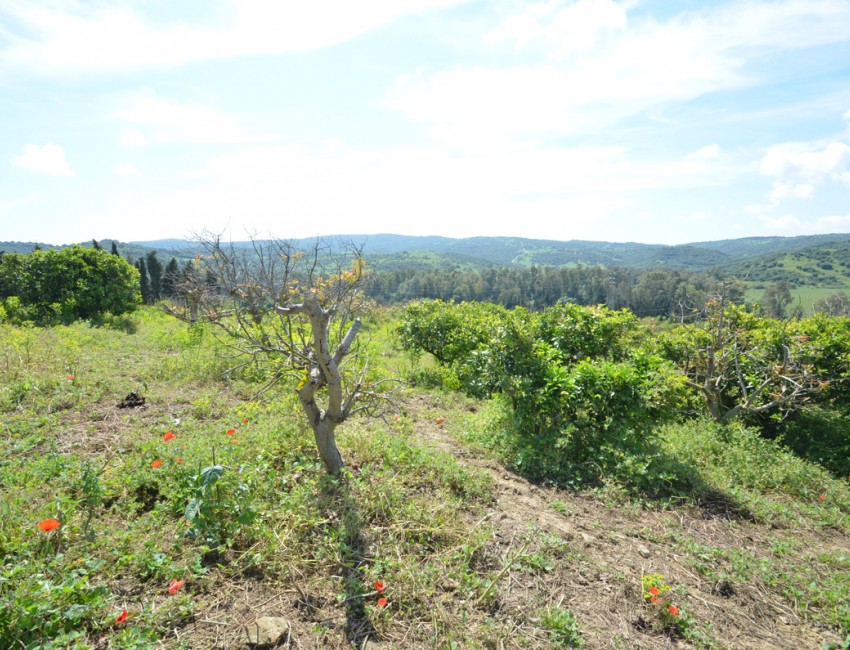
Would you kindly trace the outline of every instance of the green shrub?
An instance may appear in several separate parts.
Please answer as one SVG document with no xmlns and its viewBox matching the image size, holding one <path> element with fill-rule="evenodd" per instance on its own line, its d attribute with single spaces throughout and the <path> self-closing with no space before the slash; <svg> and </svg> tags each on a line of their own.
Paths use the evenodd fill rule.
<svg viewBox="0 0 850 650">
<path fill-rule="evenodd" d="M 97 319 L 107 313 L 118 315 L 134 310 L 140 304 L 138 271 L 120 257 L 101 250 L 72 246 L 61 250 L 35 251 L 26 255 L 14 253 L 4 255 L 0 261 L 0 299 L 4 299 L 4 308 L 9 319 L 16 324 L 31 320 L 39 325 L 67 324 L 77 319 Z"/>
</svg>

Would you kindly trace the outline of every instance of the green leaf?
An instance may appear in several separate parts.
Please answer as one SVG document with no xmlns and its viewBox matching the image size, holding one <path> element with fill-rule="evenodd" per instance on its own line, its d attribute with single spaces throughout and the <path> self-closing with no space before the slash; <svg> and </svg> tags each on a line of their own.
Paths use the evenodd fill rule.
<svg viewBox="0 0 850 650">
<path fill-rule="evenodd" d="M 198 498 L 191 498 L 187 506 L 185 511 L 184 516 L 187 521 L 190 521 L 196 518 L 199 514 L 201 507 L 203 503 L 203 500 Z"/>
<path fill-rule="evenodd" d="M 204 488 L 211 486 L 223 475 L 224 467 L 221 465 L 213 465 L 202 470 L 201 477 L 201 487 Z"/>
</svg>

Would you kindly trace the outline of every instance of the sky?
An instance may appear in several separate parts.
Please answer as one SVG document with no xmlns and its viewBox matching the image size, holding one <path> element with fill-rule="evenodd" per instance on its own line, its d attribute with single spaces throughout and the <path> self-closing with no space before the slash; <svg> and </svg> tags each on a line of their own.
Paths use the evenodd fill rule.
<svg viewBox="0 0 850 650">
<path fill-rule="evenodd" d="M 0 0 L 0 241 L 35 241 L 58 244 L 105 239 L 124 241 L 187 238 L 206 232 L 232 239 L 387 233 L 456 237 L 495 236 L 673 244 L 753 236 L 850 232 L 850 0 L 547 0 L 539 3 L 509 0 Z"/>
</svg>

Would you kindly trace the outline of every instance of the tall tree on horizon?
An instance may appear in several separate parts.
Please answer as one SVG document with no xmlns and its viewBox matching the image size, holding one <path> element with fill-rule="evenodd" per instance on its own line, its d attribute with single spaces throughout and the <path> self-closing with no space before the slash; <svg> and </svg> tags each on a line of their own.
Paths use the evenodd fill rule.
<svg viewBox="0 0 850 650">
<path fill-rule="evenodd" d="M 181 271 L 178 263 L 175 257 L 172 257 L 165 268 L 162 278 L 161 287 L 162 297 L 173 298 L 177 297 L 178 293 L 177 289 L 182 277 Z"/>
<path fill-rule="evenodd" d="M 140 276 L 140 291 L 143 304 L 151 304 L 151 293 L 147 270 L 147 268 L 144 257 L 140 257 L 135 265 L 139 272 Z"/>
<path fill-rule="evenodd" d="M 151 251 L 146 254 L 147 269 L 149 277 L 149 281 L 151 298 L 151 302 L 156 302 L 161 298 L 163 267 L 161 262 L 157 259 L 156 251 Z"/>
</svg>

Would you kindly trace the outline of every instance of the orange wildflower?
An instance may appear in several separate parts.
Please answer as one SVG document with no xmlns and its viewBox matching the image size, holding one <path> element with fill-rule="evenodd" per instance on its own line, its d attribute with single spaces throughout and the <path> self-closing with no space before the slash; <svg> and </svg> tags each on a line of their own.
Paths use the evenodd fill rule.
<svg viewBox="0 0 850 650">
<path fill-rule="evenodd" d="M 178 591 L 179 591 L 184 584 L 184 580 L 179 580 L 173 579 L 168 587 L 168 591 L 170 595 L 174 595 Z"/>
<path fill-rule="evenodd" d="M 51 518 L 52 519 L 46 519 L 42 521 L 37 524 L 40 529 L 45 532 L 49 532 L 56 529 L 61 525 L 59 521 Z"/>
<path fill-rule="evenodd" d="M 116 624 L 120 624 L 124 623 L 127 619 L 128 617 L 128 613 L 126 610 L 122 610 L 121 614 L 116 618 Z"/>
<path fill-rule="evenodd" d="M 158 459 L 151 462 L 151 467 L 154 468 L 159 468 L 162 464 L 162 460 L 160 459 Z"/>
<path fill-rule="evenodd" d="M 387 606 L 388 602 L 386 598 L 383 597 L 378 599 L 377 604 L 378 607 L 383 608 Z"/>
<path fill-rule="evenodd" d="M 163 437 L 163 441 L 167 442 L 175 438 L 176 437 L 174 433 L 172 431 L 168 431 Z"/>
</svg>

